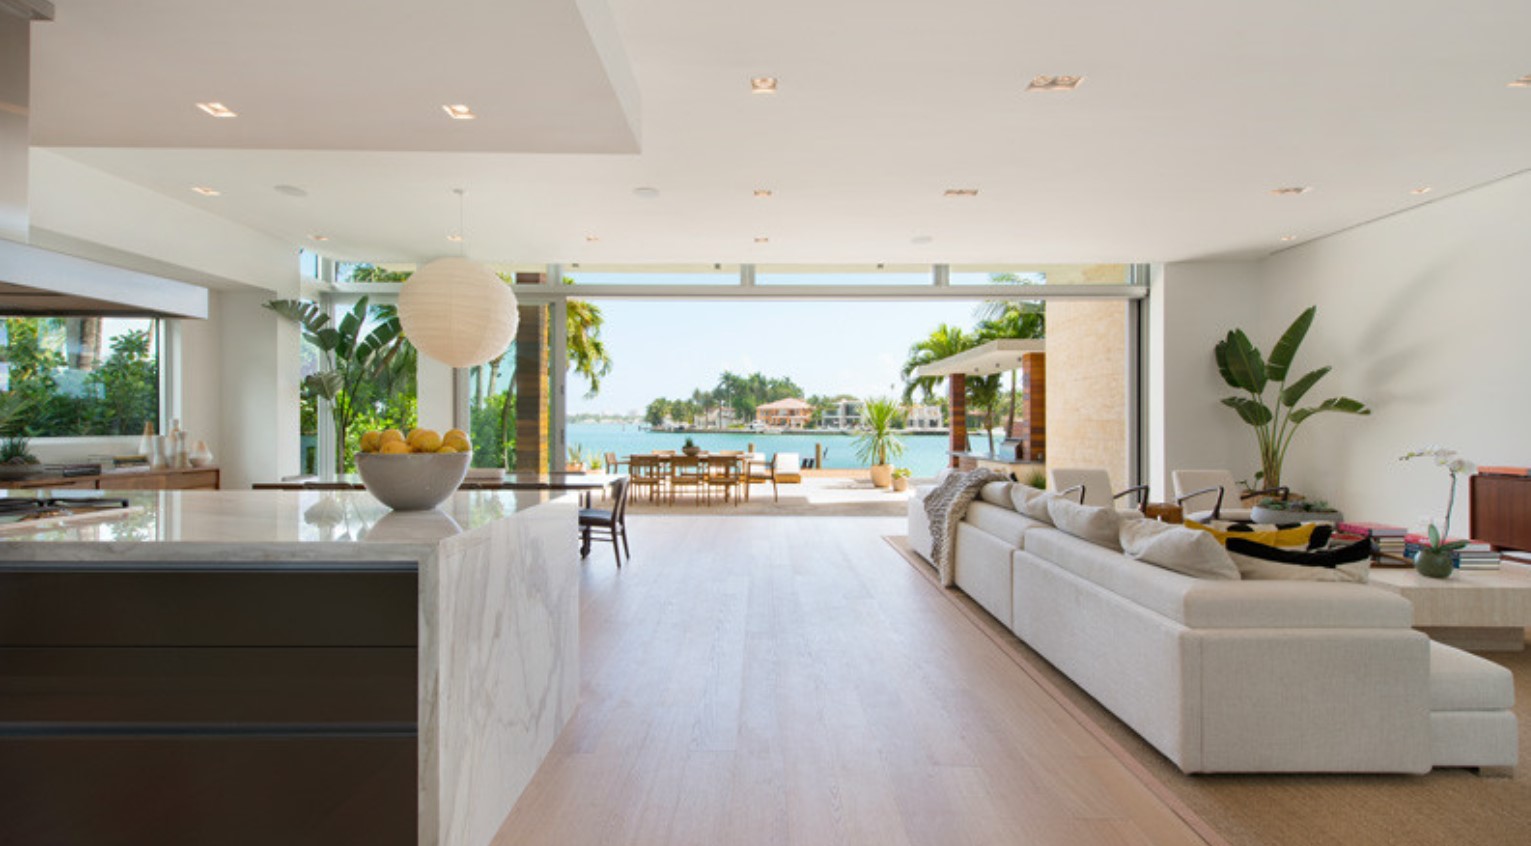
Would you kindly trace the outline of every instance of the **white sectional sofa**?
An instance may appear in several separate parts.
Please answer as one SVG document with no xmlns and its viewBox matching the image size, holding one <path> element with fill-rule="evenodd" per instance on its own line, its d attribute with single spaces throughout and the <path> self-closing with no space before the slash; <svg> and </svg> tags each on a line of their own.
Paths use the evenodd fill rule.
<svg viewBox="0 0 1531 846">
<path fill-rule="evenodd" d="M 1331 772 L 1424 773 L 1437 766 L 1507 768 L 1516 765 L 1517 734 L 1511 673 L 1492 662 L 1437 643 L 1411 628 L 1413 607 L 1404 598 L 1366 585 L 1327 582 L 1201 579 L 1153 566 L 1016 512 L 1003 485 L 991 483 L 970 506 L 955 535 L 954 577 L 960 589 L 1186 772 Z M 909 538 L 916 551 L 929 559 L 932 541 L 923 501 L 929 487 L 910 499 Z"/>
</svg>

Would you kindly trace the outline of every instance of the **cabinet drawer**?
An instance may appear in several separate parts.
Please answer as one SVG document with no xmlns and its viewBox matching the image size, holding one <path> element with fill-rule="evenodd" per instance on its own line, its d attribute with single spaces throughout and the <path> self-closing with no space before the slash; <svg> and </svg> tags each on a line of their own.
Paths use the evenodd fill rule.
<svg viewBox="0 0 1531 846">
<path fill-rule="evenodd" d="M 144 473 L 142 474 L 121 474 L 101 477 L 99 484 L 100 488 L 106 490 L 160 490 L 166 487 L 166 476 L 158 473 Z"/>
<path fill-rule="evenodd" d="M 14 487 L 21 489 L 96 489 L 96 482 L 94 476 L 87 479 L 63 481 L 58 480 L 18 483 Z"/>
<path fill-rule="evenodd" d="M 165 488 L 170 489 L 217 489 L 219 483 L 218 470 L 205 470 L 171 474 L 165 476 Z"/>
</svg>

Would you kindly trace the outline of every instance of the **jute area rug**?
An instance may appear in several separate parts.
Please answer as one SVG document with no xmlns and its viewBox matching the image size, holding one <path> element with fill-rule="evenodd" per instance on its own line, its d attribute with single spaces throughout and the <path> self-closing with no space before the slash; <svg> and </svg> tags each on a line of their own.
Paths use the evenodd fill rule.
<svg viewBox="0 0 1531 846">
<path fill-rule="evenodd" d="M 1531 843 L 1531 682 L 1531 653 L 1478 653 L 1514 672 L 1521 764 L 1511 778 L 1483 778 L 1468 770 L 1436 770 L 1424 776 L 1356 775 L 1187 775 L 960 592 L 954 589 L 943 592 L 1019 664 L 1130 755 L 1149 776 L 1229 844 L 1264 846 L 1401 846 L 1405 844 L 1446 844 L 1467 846 L 1524 846 Z M 904 536 L 886 539 L 914 567 L 930 575 L 933 589 L 938 589 L 931 566 L 911 550 Z"/>
</svg>

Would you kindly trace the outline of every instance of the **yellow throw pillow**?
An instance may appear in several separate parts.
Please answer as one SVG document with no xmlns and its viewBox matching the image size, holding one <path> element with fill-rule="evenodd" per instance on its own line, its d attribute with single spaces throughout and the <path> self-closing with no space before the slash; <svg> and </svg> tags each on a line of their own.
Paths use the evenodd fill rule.
<svg viewBox="0 0 1531 846">
<path fill-rule="evenodd" d="M 1205 531 L 1216 537 L 1219 543 L 1226 546 L 1226 542 L 1230 537 L 1242 539 L 1274 547 L 1293 547 L 1306 548 L 1317 524 L 1313 523 L 1304 523 L 1295 527 L 1279 528 L 1269 524 L 1255 524 L 1256 528 L 1251 531 L 1231 531 L 1185 519 L 1184 526 Z"/>
</svg>

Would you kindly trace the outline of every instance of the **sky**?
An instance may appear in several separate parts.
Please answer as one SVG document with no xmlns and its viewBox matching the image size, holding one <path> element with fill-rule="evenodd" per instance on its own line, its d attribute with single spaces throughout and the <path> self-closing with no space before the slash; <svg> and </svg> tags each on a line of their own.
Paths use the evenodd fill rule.
<svg viewBox="0 0 1531 846">
<path fill-rule="evenodd" d="M 903 391 L 899 372 L 912 343 L 925 337 L 943 321 L 969 329 L 976 324 L 977 301 L 866 302 L 680 301 L 596 300 L 605 320 L 602 336 L 614 364 L 596 399 L 586 399 L 583 377 L 570 374 L 568 413 L 640 414 L 655 397 L 685 398 L 698 388 L 712 389 L 724 370 L 743 375 L 758 371 L 769 377 L 790 377 L 808 394 L 892 395 Z"/>
</svg>

